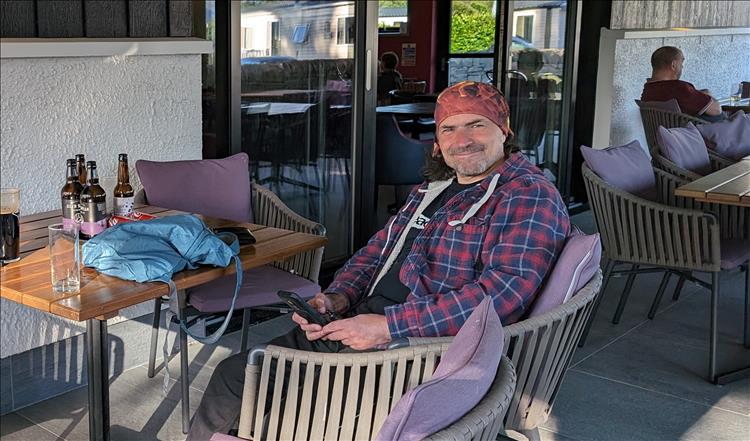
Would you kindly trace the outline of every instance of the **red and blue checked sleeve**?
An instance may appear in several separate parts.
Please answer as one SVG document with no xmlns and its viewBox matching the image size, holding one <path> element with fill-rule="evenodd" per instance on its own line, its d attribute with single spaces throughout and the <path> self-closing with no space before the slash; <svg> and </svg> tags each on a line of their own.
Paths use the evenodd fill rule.
<svg viewBox="0 0 750 441">
<path fill-rule="evenodd" d="M 473 310 L 487 294 L 491 296 L 497 313 L 504 324 L 509 324 L 519 320 L 531 302 L 564 245 L 570 226 L 567 210 L 557 190 L 547 181 L 536 180 L 529 182 L 528 177 L 501 190 L 507 193 L 500 198 L 487 230 L 482 256 L 484 267 L 477 280 L 464 285 L 460 289 L 437 295 L 416 296 L 413 291 L 404 304 L 385 307 L 385 313 L 392 338 L 415 336 L 423 337 L 455 335 Z M 461 245 L 442 242 L 436 253 L 446 263 L 450 262 L 451 254 Z"/>
</svg>

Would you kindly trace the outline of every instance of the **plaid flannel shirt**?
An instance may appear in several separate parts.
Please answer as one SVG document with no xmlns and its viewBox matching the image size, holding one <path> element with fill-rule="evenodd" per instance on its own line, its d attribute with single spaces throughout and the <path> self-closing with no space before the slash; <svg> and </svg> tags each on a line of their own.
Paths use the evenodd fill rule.
<svg viewBox="0 0 750 441">
<path fill-rule="evenodd" d="M 410 291 L 405 303 L 384 308 L 391 337 L 455 335 L 470 314 L 486 295 L 491 296 L 497 313 L 505 325 L 519 320 L 533 300 L 545 277 L 561 251 L 571 227 L 566 207 L 555 187 L 520 152 L 512 155 L 487 178 L 452 198 L 432 216 L 428 224 L 415 239 L 412 247 L 400 270 L 399 279 Z M 412 219 L 429 186 L 424 183 L 411 192 L 404 207 L 343 266 L 326 292 L 345 294 L 352 305 L 369 293 L 399 237 Z M 468 211 L 482 204 L 472 216 Z M 487 194 L 488 200 L 480 201 Z"/>
</svg>

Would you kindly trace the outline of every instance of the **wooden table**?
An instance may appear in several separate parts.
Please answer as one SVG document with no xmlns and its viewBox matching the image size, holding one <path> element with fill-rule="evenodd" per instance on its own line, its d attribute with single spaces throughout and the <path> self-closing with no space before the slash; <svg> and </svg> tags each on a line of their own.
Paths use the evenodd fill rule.
<svg viewBox="0 0 750 441">
<path fill-rule="evenodd" d="M 436 102 L 416 102 L 414 103 L 408 103 L 393 105 L 376 107 L 376 112 L 380 114 L 386 114 L 407 115 L 412 118 L 413 123 L 415 127 L 412 133 L 412 138 L 419 139 L 419 131 L 415 129 L 419 117 L 427 117 L 432 118 L 435 112 Z"/>
<path fill-rule="evenodd" d="M 750 112 L 750 98 L 743 98 L 739 100 L 732 101 L 729 97 L 725 98 L 721 98 L 717 100 L 721 106 L 722 110 L 730 113 L 730 114 L 735 112 L 739 110 L 743 110 L 746 113 Z"/>
<path fill-rule="evenodd" d="M 74 293 L 54 293 L 51 287 L 50 266 L 47 245 L 47 226 L 60 221 L 61 212 L 57 210 L 21 218 L 21 260 L 3 267 L 0 271 L 0 296 L 9 300 L 68 319 L 87 322 L 86 340 L 88 371 L 89 435 L 91 440 L 109 440 L 109 394 L 107 320 L 115 316 L 122 309 L 169 294 L 169 287 L 163 283 L 136 283 L 101 274 L 90 268 L 83 268 L 81 272 L 81 290 Z M 213 218 L 202 217 L 210 227 L 242 225 L 251 229 L 257 240 L 255 244 L 241 247 L 239 256 L 244 270 L 286 259 L 299 253 L 323 246 L 328 239 L 323 237 L 253 224 L 245 224 Z M 173 279 L 178 290 L 197 286 L 235 272 L 235 265 L 230 265 L 226 268 L 205 267 L 176 273 Z M 136 210 L 160 216 L 184 214 L 178 211 L 149 206 L 138 206 Z"/>
<path fill-rule="evenodd" d="M 675 195 L 693 198 L 702 202 L 715 203 L 750 207 L 750 155 L 738 162 L 680 187 L 675 190 Z"/>
</svg>

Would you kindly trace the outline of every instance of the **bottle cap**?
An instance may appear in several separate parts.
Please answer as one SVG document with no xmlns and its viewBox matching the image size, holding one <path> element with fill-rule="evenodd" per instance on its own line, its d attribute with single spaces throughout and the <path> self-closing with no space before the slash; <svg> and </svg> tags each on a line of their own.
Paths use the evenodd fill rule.
<svg viewBox="0 0 750 441">
<path fill-rule="evenodd" d="M 118 156 L 118 160 L 121 161 L 127 161 L 127 154 L 124 153 L 120 153 Z"/>
<path fill-rule="evenodd" d="M 89 168 L 96 168 L 96 161 L 87 161 L 86 165 L 88 169 Z"/>
<path fill-rule="evenodd" d="M 69 166 L 74 165 L 76 165 L 76 159 L 70 158 L 66 160 L 66 164 Z"/>
<path fill-rule="evenodd" d="M 85 157 L 85 155 L 83 154 L 76 154 L 75 157 L 76 160 L 80 160 L 83 161 Z"/>
</svg>

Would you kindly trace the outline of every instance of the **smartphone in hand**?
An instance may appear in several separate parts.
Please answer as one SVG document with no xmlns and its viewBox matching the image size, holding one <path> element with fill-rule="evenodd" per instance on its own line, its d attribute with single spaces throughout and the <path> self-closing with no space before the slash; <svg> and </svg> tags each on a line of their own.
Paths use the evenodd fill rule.
<svg viewBox="0 0 750 441">
<path fill-rule="evenodd" d="M 333 317 L 328 314 L 322 314 L 301 298 L 294 292 L 279 290 L 277 295 L 295 312 L 310 323 L 314 323 L 323 326 L 331 322 Z"/>
</svg>

